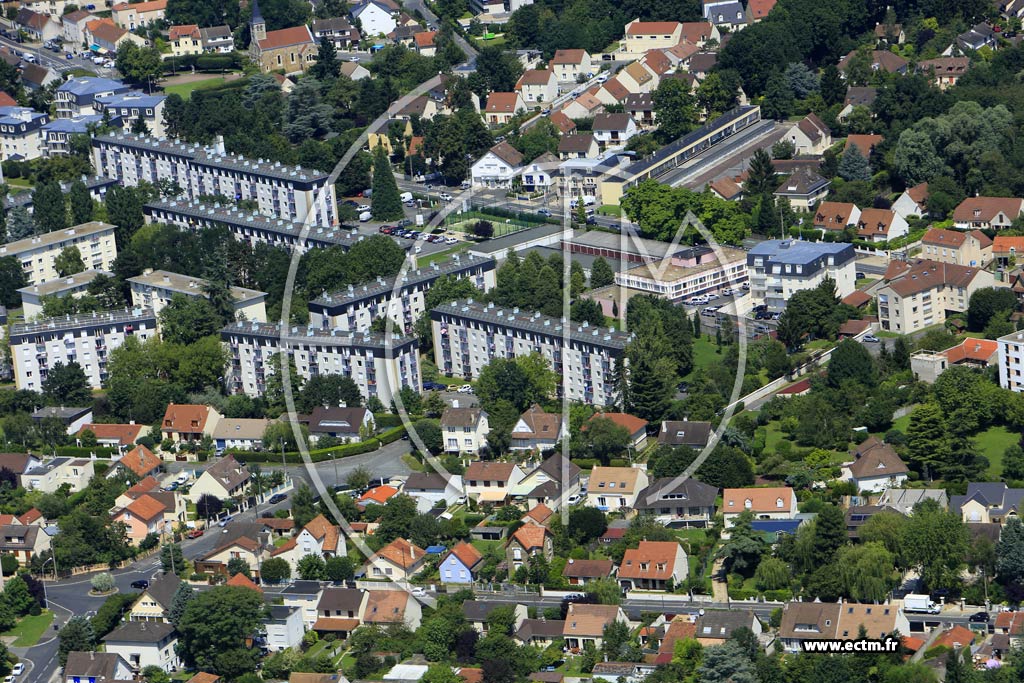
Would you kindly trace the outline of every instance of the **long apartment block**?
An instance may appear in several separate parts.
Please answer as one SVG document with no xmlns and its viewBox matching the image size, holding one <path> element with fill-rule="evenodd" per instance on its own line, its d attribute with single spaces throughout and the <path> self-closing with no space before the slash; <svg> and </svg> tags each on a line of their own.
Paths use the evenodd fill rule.
<svg viewBox="0 0 1024 683">
<path fill-rule="evenodd" d="M 468 279 L 484 294 L 495 286 L 496 263 L 494 259 L 467 254 L 456 254 L 447 262 L 405 272 L 395 277 L 383 278 L 319 297 L 309 304 L 310 322 L 313 327 L 358 331 L 369 329 L 374 320 L 387 316 L 395 322 L 395 330 L 411 334 L 413 325 L 425 311 L 425 297 L 432 284 L 443 276 Z"/>
<path fill-rule="evenodd" d="M 481 369 L 495 358 L 513 358 L 537 353 L 547 360 L 556 375 L 560 376 L 559 393 L 573 400 L 599 405 L 611 405 L 616 402 L 615 365 L 622 361 L 630 335 L 613 329 L 592 327 L 586 324 L 568 323 L 535 312 L 501 308 L 469 299 L 443 305 L 431 310 L 435 363 L 444 374 L 474 379 L 478 377 Z"/>
<path fill-rule="evenodd" d="M 157 318 L 151 309 L 132 309 L 45 319 L 38 322 L 12 325 L 10 342 L 15 379 L 18 388 L 39 391 L 49 371 L 58 362 L 65 364 L 76 362 L 82 367 L 92 388 L 101 388 L 107 380 L 107 363 L 111 352 L 133 336 L 142 341 L 157 336 Z"/>
<path fill-rule="evenodd" d="M 205 196 L 223 196 L 235 201 L 248 200 L 257 202 L 259 213 L 293 222 L 303 222 L 328 227 L 335 223 L 337 215 L 334 185 L 328 183 L 328 174 L 297 166 L 293 167 L 261 159 L 253 160 L 225 152 L 222 139 L 209 148 L 162 138 L 124 133 L 95 136 L 92 141 L 94 166 L 99 174 L 116 179 L 126 185 L 133 186 L 144 180 L 153 183 L 169 180 L 181 188 L 183 198 L 193 201 Z"/>
<path fill-rule="evenodd" d="M 318 375 L 344 375 L 354 380 L 365 400 L 375 396 L 387 406 L 403 386 L 408 386 L 418 391 L 423 383 L 417 355 L 418 343 L 416 337 L 392 335 L 391 339 L 377 333 L 292 327 L 284 330 L 278 325 L 240 321 L 222 329 L 222 340 L 229 348 L 231 360 L 228 382 L 232 392 L 256 397 L 264 395 L 268 378 L 273 372 L 270 359 L 283 352 L 293 359 L 299 378 L 304 381 Z"/>
<path fill-rule="evenodd" d="M 110 270 L 117 255 L 115 240 L 115 225 L 95 221 L 61 230 L 34 236 L 6 244 L 0 244 L 0 257 L 13 256 L 20 261 L 25 272 L 30 285 L 38 285 L 60 278 L 53 262 L 65 248 L 76 246 L 87 269 L 102 270 Z"/>
</svg>

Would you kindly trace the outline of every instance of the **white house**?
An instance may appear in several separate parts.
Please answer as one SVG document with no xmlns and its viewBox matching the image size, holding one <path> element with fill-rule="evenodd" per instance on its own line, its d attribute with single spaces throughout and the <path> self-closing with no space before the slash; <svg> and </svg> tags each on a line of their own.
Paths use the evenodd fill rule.
<svg viewBox="0 0 1024 683">
<path fill-rule="evenodd" d="M 176 652 L 177 638 L 174 627 L 170 624 L 162 621 L 127 621 L 103 638 L 107 652 L 119 655 L 137 672 L 149 666 L 156 666 L 167 673 L 176 669 L 180 663 Z"/>
<path fill-rule="evenodd" d="M 203 495 L 210 494 L 222 500 L 242 495 L 245 491 L 248 485 L 250 474 L 245 465 L 239 463 L 231 456 L 226 456 L 203 472 L 189 491 L 189 499 L 195 504 Z"/>
<path fill-rule="evenodd" d="M 522 154 L 508 143 L 503 141 L 493 146 L 490 150 L 474 163 L 471 169 L 472 183 L 476 186 L 495 188 L 510 188 L 513 180 L 521 171 L 523 159 Z"/>
<path fill-rule="evenodd" d="M 844 467 L 843 478 L 854 482 L 860 492 L 877 492 L 892 488 L 899 488 L 906 482 L 909 471 L 906 465 L 892 447 L 872 436 L 851 452 L 855 460 Z"/>
<path fill-rule="evenodd" d="M 588 486 L 587 499 L 587 505 L 603 510 L 615 511 L 623 508 L 632 510 L 635 505 L 638 494 L 648 486 L 649 482 L 648 476 L 645 470 L 635 467 L 613 467 L 597 466 L 592 469 Z"/>
<path fill-rule="evenodd" d="M 639 132 L 637 125 L 629 114 L 623 113 L 603 113 L 595 116 L 593 123 L 593 133 L 602 151 L 610 147 L 620 147 Z"/>
<path fill-rule="evenodd" d="M 403 493 L 416 500 L 418 512 L 423 513 L 427 512 L 443 501 L 449 506 L 464 494 L 463 479 L 462 475 L 454 475 L 447 477 L 435 472 L 413 472 L 407 479 L 403 488 Z"/>
<path fill-rule="evenodd" d="M 752 488 L 724 489 L 721 509 L 727 530 L 733 525 L 736 517 L 748 510 L 753 512 L 755 519 L 765 520 L 772 519 L 793 519 L 797 512 L 797 502 L 795 493 L 791 487 L 768 487 L 766 488 Z"/>
<path fill-rule="evenodd" d="M 262 622 L 266 632 L 266 648 L 273 652 L 297 647 L 301 642 L 305 632 L 302 609 L 296 606 L 276 605 L 270 605 L 268 608 L 269 614 Z"/>
<path fill-rule="evenodd" d="M 457 406 L 457 402 L 453 406 L 446 408 L 442 415 L 440 422 L 442 433 L 442 441 L 445 452 L 454 453 L 476 453 L 482 446 L 486 445 L 486 437 L 490 430 L 487 413 L 476 407 L 465 408 Z"/>
<path fill-rule="evenodd" d="M 363 36 L 385 36 L 394 31 L 397 26 L 397 21 L 392 10 L 385 4 L 376 0 L 369 0 L 351 8 L 351 18 L 360 20 Z"/>
<path fill-rule="evenodd" d="M 912 216 L 923 217 L 927 216 L 928 183 L 926 182 L 905 190 L 892 205 L 892 210 L 905 218 Z"/>
<path fill-rule="evenodd" d="M 505 501 L 511 493 L 513 487 L 521 481 L 525 476 L 523 472 L 515 463 L 475 461 L 464 472 L 463 479 L 467 496 L 475 501 L 482 503 L 486 502 L 497 503 Z"/>
<path fill-rule="evenodd" d="M 300 532 L 272 551 L 271 556 L 282 558 L 289 562 L 293 572 L 297 572 L 297 567 L 300 560 L 307 555 L 313 555 L 323 558 L 346 555 L 347 551 L 344 537 L 341 532 L 340 528 L 330 523 L 324 515 L 320 514 L 305 525 Z"/>
<path fill-rule="evenodd" d="M 515 86 L 515 90 L 520 93 L 526 102 L 539 103 L 550 102 L 558 96 L 558 80 L 554 71 L 548 70 L 531 69 L 524 72 Z"/>
<path fill-rule="evenodd" d="M 562 49 L 556 51 L 549 65 L 554 72 L 558 81 L 564 83 L 576 82 L 579 76 L 589 76 L 592 71 L 592 62 L 591 55 L 584 49 Z"/>
</svg>

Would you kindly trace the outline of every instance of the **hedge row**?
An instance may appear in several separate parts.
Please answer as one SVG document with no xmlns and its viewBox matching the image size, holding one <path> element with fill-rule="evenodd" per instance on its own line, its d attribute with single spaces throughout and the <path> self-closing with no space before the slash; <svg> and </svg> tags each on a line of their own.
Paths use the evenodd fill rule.
<svg viewBox="0 0 1024 683">
<path fill-rule="evenodd" d="M 118 452 L 117 448 L 100 446 L 92 447 L 62 446 L 56 448 L 56 454 L 62 457 L 89 458 L 93 453 L 99 458 L 110 458 Z"/>
<path fill-rule="evenodd" d="M 405 427 L 401 425 L 384 432 L 375 437 L 359 443 L 308 451 L 313 462 L 321 462 L 363 454 L 376 450 L 381 446 L 399 440 L 405 432 Z M 229 450 L 224 453 L 234 455 L 236 460 L 246 463 L 273 463 L 280 462 L 282 458 L 280 453 L 266 452 L 254 452 L 238 450 Z M 287 463 L 300 464 L 304 462 L 302 454 L 298 452 L 285 452 L 284 458 Z"/>
<path fill-rule="evenodd" d="M 198 71 L 223 71 L 234 70 L 242 67 L 243 61 L 240 53 L 234 52 L 226 54 L 181 55 L 163 60 L 162 66 L 165 73 L 176 73 L 177 71 L 188 70 L 194 67 Z"/>
</svg>

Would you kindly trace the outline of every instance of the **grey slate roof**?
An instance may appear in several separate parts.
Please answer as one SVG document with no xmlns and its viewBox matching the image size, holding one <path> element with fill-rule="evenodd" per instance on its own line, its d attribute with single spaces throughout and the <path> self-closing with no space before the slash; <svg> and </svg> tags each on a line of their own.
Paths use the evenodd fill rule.
<svg viewBox="0 0 1024 683">
<path fill-rule="evenodd" d="M 103 638 L 104 642 L 153 643 L 158 643 L 163 641 L 173 634 L 175 628 L 170 624 L 164 622 L 140 620 L 123 622 L 119 627 Z"/>
</svg>

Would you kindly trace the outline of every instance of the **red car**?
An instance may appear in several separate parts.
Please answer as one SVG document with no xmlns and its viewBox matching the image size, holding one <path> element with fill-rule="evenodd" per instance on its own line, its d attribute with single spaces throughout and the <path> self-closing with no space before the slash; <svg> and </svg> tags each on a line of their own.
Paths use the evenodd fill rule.
<svg viewBox="0 0 1024 683">
<path fill-rule="evenodd" d="M 194 539 L 200 537 L 204 535 L 204 529 L 193 529 L 188 531 L 186 535 L 188 539 Z"/>
</svg>

